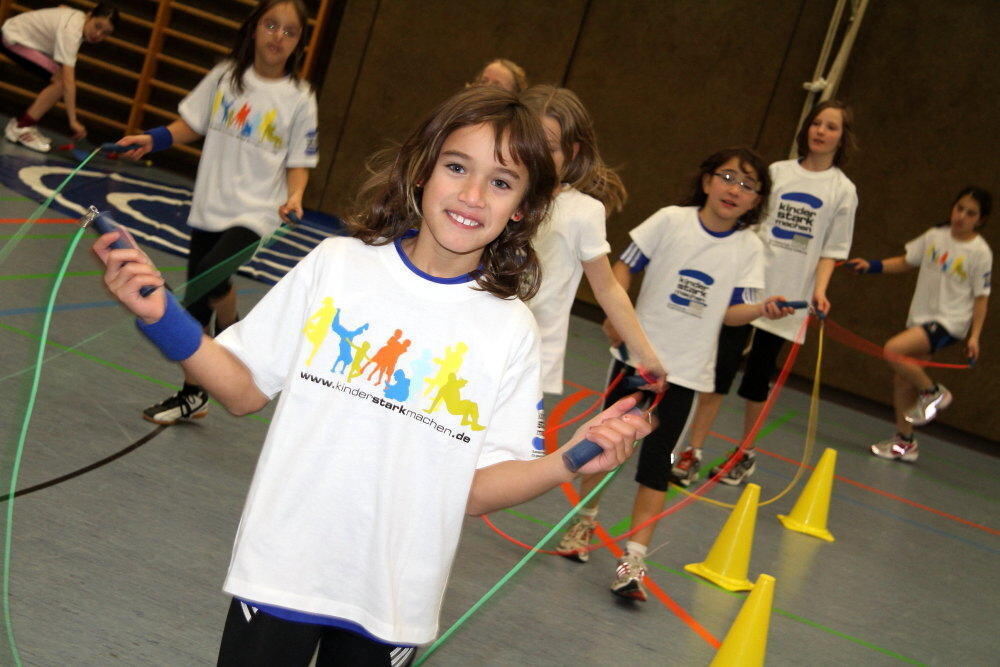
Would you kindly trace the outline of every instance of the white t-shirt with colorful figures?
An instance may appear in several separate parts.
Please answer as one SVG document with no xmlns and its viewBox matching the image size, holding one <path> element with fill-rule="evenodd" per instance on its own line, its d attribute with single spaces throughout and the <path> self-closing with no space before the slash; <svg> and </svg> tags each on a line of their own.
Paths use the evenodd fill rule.
<svg viewBox="0 0 1000 667">
<path fill-rule="evenodd" d="M 548 216 L 541 226 L 533 241 L 542 269 L 542 282 L 538 293 L 527 303 L 537 321 L 541 335 L 542 383 L 543 391 L 550 393 L 562 393 L 564 362 L 571 308 L 583 273 L 582 262 L 590 261 L 610 252 L 610 246 L 606 239 L 605 218 L 605 207 L 600 201 L 569 186 L 565 186 L 555 199 Z"/>
<path fill-rule="evenodd" d="M 714 390 L 714 374 L 718 336 L 735 288 L 764 289 L 763 252 L 759 238 L 750 230 L 735 231 L 720 235 L 709 232 L 700 221 L 697 207 L 670 206 L 659 210 L 629 233 L 633 241 L 648 261 L 636 307 L 639 320 L 668 372 L 668 381 L 697 391 L 710 392 Z"/>
<path fill-rule="evenodd" d="M 805 170 L 796 159 L 771 163 L 769 170 L 772 181 L 769 209 L 757 232 L 763 242 L 766 264 L 766 296 L 780 295 L 789 301 L 804 300 L 811 303 L 815 284 L 815 271 L 821 257 L 839 260 L 848 258 L 852 241 L 854 222 L 858 201 L 855 186 L 837 166 L 820 172 Z M 804 343 L 803 324 L 808 312 L 802 309 L 789 316 L 775 320 L 760 318 L 752 322 L 754 326 L 794 342 L 801 331 Z"/>
<path fill-rule="evenodd" d="M 51 57 L 57 63 L 75 67 L 79 49 L 81 45 L 86 17 L 85 12 L 66 6 L 48 8 L 24 12 L 5 21 L 2 27 L 2 39 L 9 44 L 20 45 L 43 53 Z"/>
<path fill-rule="evenodd" d="M 315 95 L 304 81 L 297 84 L 290 78 L 266 79 L 258 76 L 250 66 L 244 74 L 244 93 L 237 94 L 231 83 L 232 60 L 216 66 L 179 105 L 180 116 L 193 130 L 205 136 L 188 222 L 190 226 L 207 231 L 223 231 L 235 226 L 247 227 L 263 237 L 273 232 L 282 223 L 277 209 L 287 201 L 286 168 L 315 167 L 318 161 L 317 112 Z"/>
<path fill-rule="evenodd" d="M 259 389 L 270 398 L 281 392 L 248 495 L 224 589 L 237 598 L 357 622 L 373 635 L 390 643 L 421 644 L 434 638 L 448 574 L 452 564 L 475 470 L 504 461 L 529 459 L 544 454 L 538 430 L 540 399 L 537 327 L 527 307 L 517 299 L 503 300 L 478 289 L 466 278 L 441 281 L 420 273 L 396 244 L 369 246 L 349 237 L 324 240 L 262 299 L 245 318 L 217 338 L 248 366 Z"/>
<path fill-rule="evenodd" d="M 954 239 L 948 226 L 931 228 L 906 244 L 905 262 L 920 269 L 907 321 L 907 327 L 938 321 L 954 338 L 963 339 L 967 334 L 971 324 L 974 298 L 989 295 L 991 285 L 992 253 L 986 241 L 979 234 L 967 242 Z"/>
</svg>

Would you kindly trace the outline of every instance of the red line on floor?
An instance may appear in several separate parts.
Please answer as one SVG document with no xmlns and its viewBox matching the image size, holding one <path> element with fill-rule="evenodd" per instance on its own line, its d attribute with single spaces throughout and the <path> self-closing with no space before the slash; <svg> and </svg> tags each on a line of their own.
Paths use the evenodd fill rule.
<svg viewBox="0 0 1000 667">
<path fill-rule="evenodd" d="M 712 647 L 718 649 L 722 643 L 715 637 L 682 607 L 661 589 L 652 578 L 647 575 L 644 580 L 649 591 L 669 610 Z M 583 386 L 580 390 L 561 400 L 552 410 L 547 421 L 552 424 L 559 424 L 571 407 L 586 397 L 596 392 Z M 598 525 L 597 535 L 616 558 L 620 558 L 623 554 L 622 550 L 612 539 L 602 526 Z M 580 498 L 572 484 L 564 484 L 560 486 L 569 501 L 574 506 L 579 502 Z M 545 438 L 545 451 L 552 452 L 558 447 L 557 434 L 553 432 L 547 432 Z"/>
</svg>

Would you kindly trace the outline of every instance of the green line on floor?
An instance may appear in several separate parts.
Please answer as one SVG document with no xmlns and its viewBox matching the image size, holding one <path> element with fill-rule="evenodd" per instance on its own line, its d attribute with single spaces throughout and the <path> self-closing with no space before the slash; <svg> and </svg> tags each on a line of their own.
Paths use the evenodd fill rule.
<svg viewBox="0 0 1000 667">
<path fill-rule="evenodd" d="M 24 274 L 0 276 L 0 281 L 48 278 L 55 277 L 56 273 L 41 273 L 39 274 Z M 91 270 L 87 271 L 76 271 L 66 272 L 66 277 L 96 276 L 100 276 L 104 274 L 104 270 Z M 185 267 L 167 267 L 158 269 L 162 272 L 173 272 L 185 270 Z"/>
<path fill-rule="evenodd" d="M 35 201 L 28 197 L 22 196 L 0 196 L 0 201 Z"/>
<path fill-rule="evenodd" d="M 63 239 L 71 237 L 75 234 L 72 233 L 66 233 L 62 234 L 30 234 L 20 237 L 23 239 Z M 17 235 L 11 234 L 7 234 L 5 235 L 0 235 L 0 239 L 9 239 Z"/>
</svg>

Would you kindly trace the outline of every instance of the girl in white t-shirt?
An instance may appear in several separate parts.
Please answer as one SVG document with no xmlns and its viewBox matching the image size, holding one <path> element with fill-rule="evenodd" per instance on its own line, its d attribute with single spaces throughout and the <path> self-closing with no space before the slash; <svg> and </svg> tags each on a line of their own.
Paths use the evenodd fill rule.
<svg viewBox="0 0 1000 667">
<path fill-rule="evenodd" d="M 920 365 L 901 358 L 908 357 L 928 361 L 937 350 L 966 338 L 966 355 L 973 364 L 980 355 L 980 339 L 986 315 L 991 282 L 992 252 L 979 232 L 991 212 L 992 195 L 983 188 L 968 186 L 961 190 L 952 205 L 949 221 L 932 228 L 906 244 L 906 254 L 882 260 L 851 259 L 847 264 L 858 273 L 903 273 L 919 267 L 919 274 L 907 321 L 907 329 L 892 337 L 884 346 L 888 362 L 894 373 L 893 403 L 895 411 L 896 435 L 870 446 L 871 452 L 881 458 L 913 462 L 918 458 L 919 451 L 912 427 L 927 424 L 952 402 L 952 395 L 944 386 L 933 381 Z"/>
<path fill-rule="evenodd" d="M 630 232 L 632 243 L 612 269 L 617 280 L 627 291 L 633 274 L 646 271 L 635 307 L 641 324 L 650 337 L 656 352 L 670 371 L 668 392 L 656 411 L 659 426 L 642 444 L 636 476 L 638 486 L 630 523 L 637 531 L 627 543 L 625 555 L 619 562 L 611 589 L 615 595 L 645 601 L 646 597 L 642 582 L 645 572 L 644 558 L 656 525 L 648 522 L 663 509 L 670 472 L 671 454 L 687 431 L 696 392 L 711 391 L 719 331 L 722 325 L 744 325 L 759 317 L 780 318 L 792 313 L 792 308 L 778 306 L 781 296 L 757 300 L 765 285 L 762 242 L 751 229 L 770 192 L 771 184 L 762 159 L 749 148 L 732 148 L 715 153 L 702 163 L 685 206 L 672 206 L 659 210 Z M 562 539 L 559 550 L 574 560 L 587 561 L 599 498 L 595 497 Z M 626 380 L 637 373 L 630 359 L 618 357 L 613 364 L 609 376 L 626 375 L 607 398 L 608 402 L 630 393 Z M 589 494 L 601 480 L 598 476 L 588 476 L 581 483 L 580 495 Z M 612 326 L 607 328 L 616 352 L 621 339 Z"/>
<path fill-rule="evenodd" d="M 119 143 L 138 146 L 123 155 L 133 159 L 177 143 L 190 143 L 205 136 L 188 223 L 191 229 L 188 263 L 188 280 L 207 274 L 206 278 L 189 286 L 185 306 L 207 330 L 214 314 L 216 335 L 238 319 L 236 294 L 229 277 L 250 257 L 260 239 L 272 233 L 292 214 L 302 218 L 302 200 L 310 170 L 318 164 L 316 96 L 309 85 L 298 77 L 304 55 L 307 12 L 301 0 L 266 0 L 258 4 L 240 27 L 231 56 L 214 68 L 179 105 L 180 118 L 167 125 L 121 139 Z M 143 418 L 158 424 L 173 424 L 179 420 L 204 417 L 208 408 L 208 394 L 187 376 L 180 392 L 144 410 Z"/>
<path fill-rule="evenodd" d="M 64 6 L 24 12 L 6 20 L 1 29 L 0 50 L 21 67 L 47 84 L 30 105 L 20 116 L 10 119 L 5 128 L 5 138 L 40 152 L 48 152 L 51 148 L 51 140 L 37 130 L 37 123 L 59 100 L 63 100 L 71 134 L 74 139 L 83 139 L 87 130 L 77 117 L 75 75 L 77 55 L 82 41 L 97 43 L 109 36 L 117 26 L 119 15 L 118 9 L 106 2 L 99 2 L 87 12 Z"/>
<path fill-rule="evenodd" d="M 521 94 L 522 101 L 540 117 L 560 182 L 548 217 L 542 224 L 533 244 L 542 266 L 542 283 L 538 293 L 528 303 L 539 325 L 541 340 L 543 392 L 558 394 L 563 392 L 563 371 L 571 309 L 581 278 L 585 274 L 597 300 L 613 325 L 621 334 L 639 367 L 662 383 L 666 373 L 637 318 L 629 296 L 614 277 L 608 257 L 610 250 L 605 231 L 606 211 L 621 211 L 626 198 L 626 190 L 619 176 L 605 164 L 599 152 L 592 120 L 578 96 L 570 90 L 549 85 L 538 85 Z"/>
<path fill-rule="evenodd" d="M 573 478 L 559 452 L 546 456 L 539 446 L 539 371 L 537 326 L 522 300 L 537 290 L 539 271 L 531 240 L 546 211 L 557 180 L 538 118 L 508 92 L 492 87 L 471 87 L 441 104 L 397 150 L 385 155 L 361 192 L 361 211 L 348 222 L 353 236 L 325 240 L 293 269 L 246 316 L 214 340 L 204 335 L 199 324 L 160 288 L 146 299 L 138 294 L 143 285 L 162 286 L 164 281 L 141 250 L 108 250 L 118 233 L 101 236 L 94 249 L 109 267 L 104 279 L 111 292 L 139 318 L 140 330 L 235 415 L 257 411 L 281 392 L 247 499 L 224 589 L 233 596 L 220 651 L 219 665 L 272 664 L 306 666 L 318 649 L 317 664 L 408 664 L 415 646 L 432 641 L 464 518 L 521 503 Z M 587 473 L 612 470 L 631 454 L 633 441 L 651 432 L 645 418 L 627 414 L 635 399 L 625 398 L 579 429 L 566 448 L 587 436 L 603 450 L 581 470 Z M 365 373 L 349 379 L 338 366 L 341 335 L 356 349 L 405 338 L 407 345 L 397 356 L 391 387 Z M 405 374 L 428 348 L 446 374 L 432 395 Z M 321 340 L 304 331 L 314 314 L 334 306 L 340 335 Z"/>
<path fill-rule="evenodd" d="M 855 214 L 858 202 L 855 187 L 841 169 L 854 145 L 852 112 L 843 102 L 832 100 L 817 105 L 805 119 L 797 137 L 799 158 L 772 163 L 768 169 L 773 183 L 770 206 L 757 231 L 764 245 L 766 294 L 784 294 L 789 300 L 810 302 L 815 310 L 827 314 L 831 306 L 826 292 L 837 260 L 847 260 L 852 240 Z M 779 356 L 788 341 L 802 343 L 805 337 L 799 335 L 808 311 L 799 309 L 793 316 L 779 320 L 757 320 L 743 327 L 724 327 L 720 335 L 714 389 L 699 395 L 690 444 L 676 460 L 672 472 L 674 481 L 687 487 L 698 477 L 702 447 L 739 367 L 748 339 L 752 337 L 738 394 L 746 400 L 743 439 L 751 432 L 767 399 Z M 719 481 L 733 486 L 744 482 L 755 470 L 754 442 L 750 442 L 737 461 Z M 721 465 L 711 470 L 713 476 L 721 469 Z"/>
</svg>

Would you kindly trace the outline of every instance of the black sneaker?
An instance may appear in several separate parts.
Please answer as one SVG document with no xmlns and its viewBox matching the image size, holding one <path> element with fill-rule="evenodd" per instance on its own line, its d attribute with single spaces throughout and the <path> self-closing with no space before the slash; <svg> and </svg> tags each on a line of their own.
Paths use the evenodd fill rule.
<svg viewBox="0 0 1000 667">
<path fill-rule="evenodd" d="M 741 456 L 740 460 L 731 467 L 726 475 L 720 478 L 719 481 L 728 485 L 739 485 L 745 482 L 755 471 L 755 455 L 745 451 Z M 725 464 L 714 467 L 711 472 L 712 476 L 716 475 L 721 471 Z"/>
<path fill-rule="evenodd" d="M 204 417 L 208 411 L 208 395 L 203 389 L 193 392 L 187 392 L 181 391 L 163 401 L 143 410 L 143 419 L 161 425 L 171 425 L 183 419 L 194 419 Z"/>
</svg>

